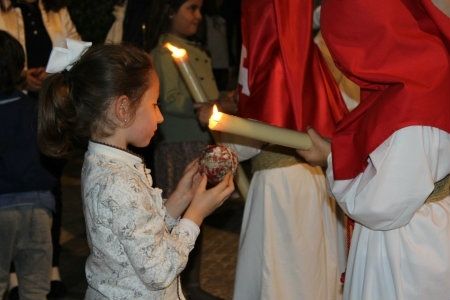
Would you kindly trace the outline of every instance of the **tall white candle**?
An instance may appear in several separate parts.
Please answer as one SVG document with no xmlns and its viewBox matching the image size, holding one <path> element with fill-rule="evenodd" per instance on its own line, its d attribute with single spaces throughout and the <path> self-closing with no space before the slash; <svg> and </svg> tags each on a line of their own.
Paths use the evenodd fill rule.
<svg viewBox="0 0 450 300">
<path fill-rule="evenodd" d="M 209 127 L 211 130 L 225 132 L 265 142 L 292 148 L 306 150 L 311 148 L 312 142 L 310 138 L 307 134 L 292 130 L 278 127 L 257 121 L 242 118 L 219 112 L 216 106 L 214 106 L 212 115 L 209 120 Z"/>
<path fill-rule="evenodd" d="M 189 63 L 189 59 L 186 50 L 181 48 L 178 48 L 167 42 L 164 46 L 171 51 L 171 55 L 179 70 L 187 86 L 189 91 L 194 99 L 195 102 L 200 103 L 204 103 L 209 102 L 207 98 L 202 87 L 201 86 L 195 73 L 192 69 Z"/>
</svg>

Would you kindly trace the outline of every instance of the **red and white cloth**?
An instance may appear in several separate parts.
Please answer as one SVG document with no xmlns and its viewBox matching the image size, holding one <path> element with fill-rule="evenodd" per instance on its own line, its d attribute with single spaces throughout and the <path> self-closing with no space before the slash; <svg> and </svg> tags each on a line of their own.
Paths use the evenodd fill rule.
<svg viewBox="0 0 450 300">
<path fill-rule="evenodd" d="M 263 300 L 278 299 L 325 299 L 335 300 L 340 298 L 339 270 L 337 264 L 337 249 L 335 204 L 327 195 L 325 178 L 320 168 L 301 163 L 286 167 L 277 167 L 274 162 L 274 168 L 254 172 L 245 207 L 241 232 L 234 295 L 234 299 L 259 299 Z M 242 8 L 242 27 L 243 43 L 240 74 L 239 115 L 282 127 L 302 131 L 311 125 L 326 137 L 331 137 L 337 123 L 348 112 L 337 86 L 328 70 L 312 37 L 312 1 L 300 0 L 291 1 L 281 0 L 244 0 Z M 250 156 L 259 150 L 237 146 L 240 158 Z"/>
<path fill-rule="evenodd" d="M 447 3 L 447 12 L 438 8 L 444 1 L 416 0 L 395 1 L 385 0 L 326 0 L 322 7 L 322 25 L 323 35 L 338 67 L 350 78 L 361 86 L 361 104 L 340 122 L 332 140 L 332 154 L 329 158 L 327 174 L 332 191 L 343 210 L 356 221 L 349 256 L 343 299 L 447 299 L 450 291 L 450 195 L 435 203 L 424 203 L 436 183 L 450 173 L 450 46 L 450 22 Z"/>
<path fill-rule="evenodd" d="M 241 57 L 239 107 L 239 116 L 258 120 L 277 126 L 305 131 L 308 126 L 312 126 L 325 136 L 331 137 L 337 122 L 348 112 L 337 86 L 320 54 L 319 48 L 313 43 L 312 30 L 312 16 L 313 6 L 312 1 L 256 0 L 243 1 L 242 10 L 242 31 L 243 43 Z"/>
<path fill-rule="evenodd" d="M 416 125 L 430 126 L 450 132 L 450 18 L 435 6 L 431 0 L 411 1 L 368 1 L 348 0 L 344 1 L 328 0 L 323 3 L 321 24 L 323 36 L 339 68 L 351 79 L 361 87 L 361 104 L 339 124 L 332 143 L 334 175 L 336 179 L 349 179 L 362 172 L 367 165 L 368 156 L 373 151 L 394 132 L 404 127 Z"/>
</svg>

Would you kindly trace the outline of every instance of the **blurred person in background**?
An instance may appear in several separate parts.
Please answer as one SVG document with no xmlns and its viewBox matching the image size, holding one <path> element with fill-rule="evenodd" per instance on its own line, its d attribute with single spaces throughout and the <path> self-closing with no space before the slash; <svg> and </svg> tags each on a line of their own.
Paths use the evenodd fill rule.
<svg viewBox="0 0 450 300">
<path fill-rule="evenodd" d="M 25 57 L 23 49 L 19 42 L 6 32 L 0 29 L 0 138 L 1 142 L 0 155 L 0 298 L 5 292 L 9 282 L 10 264 L 14 262 L 20 284 L 17 292 L 21 300 L 45 300 L 50 289 L 50 273 L 52 265 L 52 247 L 51 234 L 52 214 L 55 208 L 55 200 L 52 192 L 57 184 L 57 179 L 46 166 L 48 162 L 40 152 L 37 145 L 37 101 L 22 93 L 20 88 L 24 80 L 22 71 L 24 67 Z"/>
<path fill-rule="evenodd" d="M 212 138 L 206 126 L 214 104 L 219 104 L 223 110 L 230 111 L 235 110 L 234 100 L 232 96 L 219 97 L 219 93 L 212 69 L 211 59 L 201 44 L 195 39 L 202 19 L 201 9 L 203 4 L 203 0 L 169 0 L 167 1 L 155 1 L 150 16 L 152 23 L 146 44 L 152 55 L 155 68 L 160 80 L 160 106 L 166 122 L 159 127 L 160 141 L 156 146 L 154 157 L 154 173 L 156 185 L 161 187 L 165 193 L 164 197 L 170 195 L 188 163 L 199 156 L 206 145 L 212 143 Z M 197 76 L 209 102 L 200 104 L 195 103 L 168 50 L 163 45 L 168 42 L 177 47 L 186 49 L 192 67 Z M 187 297 L 191 299 L 218 299 L 201 289 L 199 279 L 200 265 L 201 237 L 191 255 L 189 263 L 181 277 Z"/>
<path fill-rule="evenodd" d="M 23 48 L 25 53 L 25 67 L 26 81 L 23 87 L 31 98 L 38 98 L 39 91 L 46 76 L 45 67 L 49 58 L 52 48 L 57 46 L 65 47 L 65 39 L 68 38 L 79 40 L 80 38 L 68 12 L 65 1 L 61 0 L 0 0 L 0 29 L 8 32 L 19 41 Z M 61 213 L 62 209 L 61 188 L 59 183 L 53 191 L 56 199 L 56 208 L 53 222 L 52 233 L 52 238 L 54 249 L 52 276 L 52 287 L 50 297 L 60 297 L 64 295 L 66 289 L 60 278 L 59 269 L 59 263 L 60 249 L 59 240 L 61 228 Z M 51 160 L 52 170 L 56 177 L 60 178 L 62 173 L 65 162 L 61 160 Z M 12 272 L 10 288 L 14 289 L 10 297 L 15 298 L 17 294 L 17 280 Z"/>
</svg>

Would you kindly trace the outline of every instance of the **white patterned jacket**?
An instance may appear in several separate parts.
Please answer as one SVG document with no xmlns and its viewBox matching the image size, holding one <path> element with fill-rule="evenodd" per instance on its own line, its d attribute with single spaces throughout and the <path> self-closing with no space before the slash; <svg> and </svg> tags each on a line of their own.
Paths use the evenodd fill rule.
<svg viewBox="0 0 450 300">
<path fill-rule="evenodd" d="M 145 168 L 141 158 L 130 153 L 98 143 L 90 142 L 86 153 L 82 171 L 82 193 L 88 241 L 91 253 L 86 262 L 86 272 L 88 287 L 86 299 L 184 299 L 179 287 L 177 277 L 186 265 L 189 253 L 193 248 L 200 229 L 196 224 L 186 219 L 177 220 L 168 215 L 161 196 L 161 190 L 152 186 L 150 170 Z"/>
</svg>

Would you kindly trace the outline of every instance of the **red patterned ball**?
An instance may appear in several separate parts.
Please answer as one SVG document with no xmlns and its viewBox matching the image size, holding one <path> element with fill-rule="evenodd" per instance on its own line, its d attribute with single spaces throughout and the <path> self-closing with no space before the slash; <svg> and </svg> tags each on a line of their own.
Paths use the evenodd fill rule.
<svg viewBox="0 0 450 300">
<path fill-rule="evenodd" d="M 220 182 L 229 171 L 233 173 L 237 170 L 238 161 L 236 153 L 228 147 L 221 145 L 209 145 L 204 149 L 199 161 L 199 172 L 206 175 L 210 184 L 216 184 Z"/>
</svg>

